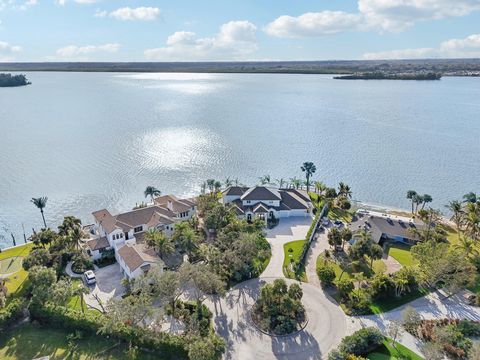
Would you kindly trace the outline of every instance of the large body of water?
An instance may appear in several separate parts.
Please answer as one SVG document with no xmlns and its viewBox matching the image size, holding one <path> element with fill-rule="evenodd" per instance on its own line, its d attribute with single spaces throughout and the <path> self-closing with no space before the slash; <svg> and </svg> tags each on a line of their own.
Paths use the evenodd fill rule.
<svg viewBox="0 0 480 360">
<path fill-rule="evenodd" d="M 65 214 L 79 215 L 86 224 L 92 222 L 91 211 L 106 207 L 113 212 L 130 209 L 137 202 L 143 201 L 143 189 L 153 184 L 165 193 L 192 195 L 199 192 L 199 184 L 206 178 L 238 178 L 242 183 L 253 184 L 265 173 L 274 178 L 302 177 L 300 166 L 303 161 L 313 161 L 317 166 L 315 177 L 332 186 L 343 180 L 352 187 L 356 200 L 408 208 L 405 192 L 409 189 L 431 194 L 437 208 L 469 191 L 480 191 L 480 78 L 444 78 L 440 81 L 337 81 L 325 75 L 169 74 L 57 73 L 28 73 L 32 86 L 0 89 L 0 247 L 11 244 L 11 232 L 21 241 L 23 223 L 28 236 L 33 228 L 41 228 L 40 212 L 29 202 L 32 197 L 45 196 L 49 198 L 45 213 L 49 225 L 56 226 Z"/>
</svg>

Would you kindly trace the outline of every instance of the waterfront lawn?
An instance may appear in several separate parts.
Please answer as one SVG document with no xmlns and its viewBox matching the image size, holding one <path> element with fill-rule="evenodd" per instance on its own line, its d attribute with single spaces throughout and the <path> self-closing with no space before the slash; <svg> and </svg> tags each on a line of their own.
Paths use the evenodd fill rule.
<svg viewBox="0 0 480 360">
<path fill-rule="evenodd" d="M 388 255 L 392 257 L 396 260 L 403 266 L 408 266 L 413 265 L 413 259 L 410 250 L 411 247 L 405 244 L 404 244 L 396 242 L 390 244 L 387 251 Z"/>
<path fill-rule="evenodd" d="M 0 274 L 7 274 L 12 272 L 12 270 L 18 270 L 11 275 L 7 279 L 6 285 L 8 292 L 11 296 L 21 296 L 26 286 L 26 281 L 28 273 L 22 268 L 21 263 L 22 259 L 28 255 L 33 247 L 33 243 L 27 243 L 27 244 L 2 251 L 0 254 L 0 261 L 2 264 L 0 268 Z"/>
<path fill-rule="evenodd" d="M 423 358 L 404 346 L 396 342 L 396 347 L 398 351 L 393 347 L 388 339 L 385 339 L 382 345 L 373 351 L 366 355 L 367 359 L 374 360 L 423 360 Z"/>
<path fill-rule="evenodd" d="M 118 343 L 100 335 L 82 336 L 78 339 L 69 339 L 69 334 L 62 330 L 57 330 L 49 328 L 41 327 L 30 324 L 26 324 L 0 335 L 0 359 L 7 360 L 19 360 L 32 359 L 49 355 L 52 359 L 59 360 L 73 359 L 78 360 L 89 360 L 93 359 L 104 360 L 124 360 L 131 359 L 126 352 L 126 346 Z M 135 359 L 148 360 L 159 359 L 158 355 L 153 356 L 138 350 L 139 354 Z"/>
<path fill-rule="evenodd" d="M 304 266 L 302 266 L 296 273 L 291 270 L 290 264 L 292 259 L 294 264 L 298 264 L 300 260 L 302 254 L 304 243 L 305 245 L 306 240 L 297 240 L 284 244 L 284 252 L 283 271 L 284 275 L 288 278 L 294 279 L 298 279 L 307 283 L 307 279 Z"/>
<path fill-rule="evenodd" d="M 85 302 L 83 302 L 83 310 L 82 308 L 82 304 L 81 300 L 80 295 L 76 295 L 72 297 L 71 297 L 69 301 L 67 302 L 66 307 L 74 309 L 80 311 L 89 311 Z M 72 289 L 76 290 L 76 289 L 81 286 L 85 286 L 82 280 L 78 278 L 73 278 L 71 279 L 72 283 Z"/>
</svg>

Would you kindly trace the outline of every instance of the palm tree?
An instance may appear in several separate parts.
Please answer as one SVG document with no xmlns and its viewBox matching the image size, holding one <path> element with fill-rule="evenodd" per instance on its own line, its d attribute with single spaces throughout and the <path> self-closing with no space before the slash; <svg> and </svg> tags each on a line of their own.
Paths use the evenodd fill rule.
<svg viewBox="0 0 480 360">
<path fill-rule="evenodd" d="M 61 225 L 58 226 L 58 234 L 64 236 L 66 236 L 70 230 L 81 227 L 81 221 L 80 219 L 75 217 L 76 216 L 65 216 L 63 221 Z"/>
<path fill-rule="evenodd" d="M 352 192 L 349 186 L 346 184 L 342 182 L 339 183 L 338 194 L 339 196 L 347 198 L 351 198 L 352 196 Z"/>
<path fill-rule="evenodd" d="M 319 181 L 315 181 L 314 185 L 315 187 L 315 191 L 320 195 L 325 191 L 327 187 L 323 182 Z"/>
<path fill-rule="evenodd" d="M 32 197 L 31 202 L 40 210 L 45 228 L 47 228 L 46 222 L 45 220 L 44 213 L 43 209 L 45 208 L 47 203 L 48 197 L 44 196 L 45 197 L 33 198 Z"/>
<path fill-rule="evenodd" d="M 463 196 L 464 202 L 476 203 L 478 199 L 477 194 L 473 192 L 469 192 Z"/>
<path fill-rule="evenodd" d="M 480 240 L 480 203 L 474 203 L 468 202 L 465 208 L 464 220 L 466 232 L 472 239 L 476 240 Z"/>
<path fill-rule="evenodd" d="M 179 247 L 187 253 L 190 259 L 193 252 L 198 249 L 198 245 L 200 242 L 200 238 L 192 227 L 189 222 L 185 221 L 184 222 L 180 222 L 175 225 L 174 231 L 172 239 Z"/>
<path fill-rule="evenodd" d="M 145 241 L 147 245 L 155 250 L 161 258 L 166 255 L 173 253 L 175 249 L 173 243 L 172 239 L 168 238 L 165 234 L 156 228 L 153 228 L 148 230 L 145 234 Z"/>
<path fill-rule="evenodd" d="M 316 167 L 313 162 L 304 162 L 302 166 L 301 167 L 302 172 L 306 173 L 305 174 L 306 179 L 307 193 L 309 192 L 310 183 L 310 179 L 312 175 L 316 172 Z"/>
<path fill-rule="evenodd" d="M 302 183 L 303 182 L 299 179 L 295 177 L 290 179 L 290 183 L 292 188 L 299 189 Z"/>
<path fill-rule="evenodd" d="M 270 175 L 266 174 L 259 178 L 260 184 L 263 185 L 269 184 L 271 182 L 271 178 Z"/>
<path fill-rule="evenodd" d="M 341 231 L 342 243 L 342 251 L 344 251 L 344 247 L 345 243 L 350 241 L 351 240 L 353 236 L 352 232 L 348 227 L 344 227 Z"/>
<path fill-rule="evenodd" d="M 69 240 L 70 246 L 73 248 L 77 248 L 77 250 L 80 246 L 80 241 L 83 239 L 84 235 L 82 231 L 79 227 L 75 227 L 75 228 L 69 230 L 67 237 L 68 237 L 70 241 Z"/>
<path fill-rule="evenodd" d="M 213 179 L 207 179 L 206 182 L 207 188 L 209 189 L 210 193 L 214 193 L 213 192 L 215 188 L 215 180 Z"/>
<path fill-rule="evenodd" d="M 149 195 L 151 198 L 152 203 L 154 202 L 154 198 L 161 195 L 161 191 L 156 188 L 153 186 L 147 186 L 147 187 L 144 192 L 144 195 L 146 199 Z"/>
<path fill-rule="evenodd" d="M 281 179 L 275 179 L 275 181 L 279 186 L 280 189 L 282 189 L 284 185 L 285 183 L 286 185 L 286 180 L 283 178 L 279 178 Z"/>
<path fill-rule="evenodd" d="M 419 213 L 418 212 L 418 206 L 423 203 L 423 196 L 418 194 L 416 194 L 413 199 L 413 200 L 415 204 L 415 214 Z"/>
<path fill-rule="evenodd" d="M 459 242 L 453 246 L 455 249 L 460 251 L 467 257 L 471 257 L 476 256 L 480 253 L 479 252 L 474 241 L 471 239 L 465 236 L 461 237 L 460 236 Z"/>
<path fill-rule="evenodd" d="M 221 189 L 222 187 L 222 183 L 219 181 L 215 181 L 214 184 L 214 188 L 216 193 L 218 193 Z"/>
<path fill-rule="evenodd" d="M 416 196 L 418 195 L 416 191 L 412 190 L 408 190 L 406 196 L 407 199 L 411 200 L 411 209 L 412 215 L 414 212 L 414 205 Z"/>
<path fill-rule="evenodd" d="M 224 182 L 225 189 L 226 188 L 233 186 L 234 182 L 229 178 L 231 177 L 227 177 Z"/>
<path fill-rule="evenodd" d="M 462 208 L 462 204 L 457 200 L 452 200 L 454 201 L 450 201 L 448 205 L 445 207 L 453 213 L 453 216 L 449 219 L 455 223 L 459 238 L 460 238 L 460 230 L 462 222 L 463 215 L 464 213 Z"/>
<path fill-rule="evenodd" d="M 432 196 L 428 194 L 425 194 L 421 197 L 422 201 L 422 205 L 421 210 L 425 209 L 424 208 L 427 203 L 431 203 L 433 200 Z"/>
</svg>

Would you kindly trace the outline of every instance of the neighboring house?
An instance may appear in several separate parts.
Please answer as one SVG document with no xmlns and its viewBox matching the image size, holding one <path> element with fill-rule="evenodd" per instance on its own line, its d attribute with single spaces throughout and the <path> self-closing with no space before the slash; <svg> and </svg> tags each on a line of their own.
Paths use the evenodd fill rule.
<svg viewBox="0 0 480 360">
<path fill-rule="evenodd" d="M 222 202 L 226 204 L 232 204 L 238 217 L 250 221 L 257 217 L 266 220 L 275 218 L 296 217 L 300 216 L 304 217 L 311 216 L 313 208 L 311 201 L 306 191 L 294 189 L 281 189 L 264 186 L 257 186 L 249 188 L 236 186 L 232 186 L 222 192 Z"/>
<path fill-rule="evenodd" d="M 413 229 L 421 230 L 425 226 L 424 223 L 405 217 L 393 216 L 371 211 L 359 210 L 354 217 L 353 221 L 348 226 L 354 234 L 364 230 L 370 232 L 373 242 L 382 244 L 382 243 L 387 240 L 395 241 L 410 244 L 414 244 L 419 240 Z"/>
<path fill-rule="evenodd" d="M 154 258 L 151 251 L 146 251 L 141 245 L 146 231 L 155 228 L 163 232 L 168 236 L 171 236 L 176 222 L 190 219 L 195 214 L 196 204 L 194 199 L 178 199 L 172 195 L 167 195 L 156 198 L 153 205 L 148 206 L 115 215 L 111 214 L 106 208 L 92 213 L 95 220 L 94 225 L 89 227 L 90 231 L 94 238 L 86 242 L 87 249 L 93 260 L 101 258 L 101 253 L 106 250 L 113 249 L 115 254 L 115 258 L 122 268 L 126 277 L 131 278 L 139 274 L 138 268 L 146 269 L 146 265 L 151 264 Z M 145 259 L 144 263 L 136 266 L 140 258 Z M 161 259 L 157 256 L 155 261 L 160 263 Z M 132 259 L 136 259 L 135 263 Z"/>
</svg>

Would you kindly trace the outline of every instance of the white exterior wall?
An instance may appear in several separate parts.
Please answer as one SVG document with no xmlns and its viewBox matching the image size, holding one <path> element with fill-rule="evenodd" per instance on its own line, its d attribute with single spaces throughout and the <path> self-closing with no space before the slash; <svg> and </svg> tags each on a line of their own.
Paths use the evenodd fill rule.
<svg viewBox="0 0 480 360">
<path fill-rule="evenodd" d="M 224 204 L 229 203 L 235 200 L 240 199 L 241 196 L 237 195 L 229 195 L 227 196 L 223 195 L 222 197 L 222 201 Z"/>
<path fill-rule="evenodd" d="M 280 205 L 280 200 L 243 200 L 242 202 L 243 206 L 251 206 L 261 202 L 269 206 L 274 207 L 279 207 Z"/>
<path fill-rule="evenodd" d="M 97 260 L 101 258 L 101 254 L 99 250 L 90 250 L 91 257 L 92 261 L 93 261 Z"/>
</svg>

